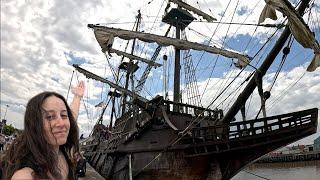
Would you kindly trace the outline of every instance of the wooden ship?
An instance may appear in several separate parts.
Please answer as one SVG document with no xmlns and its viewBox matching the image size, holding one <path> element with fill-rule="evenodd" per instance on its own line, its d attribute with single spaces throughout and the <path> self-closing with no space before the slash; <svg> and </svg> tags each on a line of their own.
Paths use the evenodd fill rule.
<svg viewBox="0 0 320 180">
<path fill-rule="evenodd" d="M 259 21 L 260 24 L 267 17 L 274 18 L 275 9 L 288 17 L 282 33 L 260 66 L 256 68 L 247 80 L 246 85 L 231 106 L 227 111 L 209 106 L 205 107 L 201 106 L 198 99 L 193 99 L 195 103 L 184 103 L 181 98 L 180 75 L 180 61 L 187 61 L 185 58 L 181 59 L 181 50 L 204 51 L 231 59 L 237 60 L 236 65 L 241 68 L 249 66 L 253 58 L 238 52 L 188 41 L 182 38 L 184 30 L 197 18 L 193 16 L 199 16 L 208 21 L 216 21 L 213 17 L 179 0 L 169 0 L 175 7 L 166 8 L 166 12 L 162 19 L 169 27 L 164 36 L 156 35 L 138 31 L 138 24 L 141 20 L 141 12 L 136 17 L 136 29 L 132 31 L 95 24 L 89 24 L 88 27 L 93 29 L 96 38 L 103 52 L 107 55 L 115 54 L 123 58 L 128 58 L 129 62 L 121 61 L 117 73 L 125 73 L 125 84 L 121 86 L 117 78 L 113 81 L 95 74 L 75 64 L 74 68 L 88 78 L 108 84 L 112 89 L 109 93 L 111 114 L 108 126 L 102 123 L 107 106 L 103 106 L 103 111 L 90 136 L 81 142 L 81 148 L 87 160 L 95 170 L 105 178 L 117 180 L 130 179 L 230 179 L 243 168 L 267 153 L 317 132 L 318 108 L 272 116 L 266 116 L 265 104 L 271 93 L 264 90 L 262 85 L 263 77 L 277 56 L 284 47 L 289 37 L 293 37 L 306 48 L 312 48 L 315 53 L 314 59 L 307 70 L 313 71 L 319 63 L 319 45 L 311 31 L 302 18 L 303 14 L 309 6 L 310 0 L 302 0 L 297 10 L 286 0 L 271 0 L 267 2 Z M 166 95 L 147 98 L 141 95 L 141 91 L 152 68 L 160 67 L 160 63 L 155 62 L 163 46 L 173 46 L 175 54 L 173 100 L 169 100 Z M 131 41 L 133 45 L 138 41 L 143 42 L 155 42 L 157 45 L 150 60 L 133 54 L 133 47 L 130 53 L 113 48 L 114 37 Z M 262 112 L 263 116 L 248 120 L 245 112 L 246 102 L 256 88 L 261 98 L 261 107 L 258 114 Z M 145 63 L 147 66 L 140 80 L 130 89 L 130 82 L 134 81 L 133 75 L 139 67 L 136 62 Z M 168 37 L 169 28 L 175 28 L 175 38 Z M 238 112 L 242 114 L 242 120 L 235 120 Z M 117 108 L 121 111 L 119 117 L 114 116 Z M 164 54 L 163 60 L 164 64 L 168 57 Z M 192 86 L 193 81 L 188 82 L 187 86 Z M 120 100 L 119 107 L 115 102 Z M 299 30 L 293 29 L 297 27 L 301 28 Z"/>
</svg>

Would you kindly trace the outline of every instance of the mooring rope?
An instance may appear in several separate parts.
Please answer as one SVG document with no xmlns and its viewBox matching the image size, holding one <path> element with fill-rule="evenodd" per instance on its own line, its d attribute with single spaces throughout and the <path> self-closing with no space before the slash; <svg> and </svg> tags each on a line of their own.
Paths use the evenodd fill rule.
<svg viewBox="0 0 320 180">
<path fill-rule="evenodd" d="M 263 179 L 268 180 L 272 180 L 270 179 L 266 178 L 262 176 L 256 174 L 245 170 L 242 170 L 245 172 L 260 178 Z"/>
</svg>

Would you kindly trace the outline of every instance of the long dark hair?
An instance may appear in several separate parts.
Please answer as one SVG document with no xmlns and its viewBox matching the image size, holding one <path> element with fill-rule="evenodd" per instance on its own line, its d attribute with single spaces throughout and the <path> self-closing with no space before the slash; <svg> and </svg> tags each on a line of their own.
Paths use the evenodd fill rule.
<svg viewBox="0 0 320 180">
<path fill-rule="evenodd" d="M 69 135 L 68 135 L 66 144 L 60 146 L 60 150 L 65 154 L 69 166 L 74 170 L 76 163 L 73 158 L 73 154 L 79 151 L 79 147 L 78 134 L 79 134 L 77 125 L 71 110 L 64 97 L 57 93 L 53 92 L 43 92 L 30 99 L 27 105 L 24 118 L 24 131 L 12 144 L 9 148 L 5 156 L 5 167 L 4 179 L 11 178 L 14 172 L 24 167 L 30 167 L 30 162 L 34 172 L 33 176 L 36 178 L 48 178 L 48 172 L 54 177 L 61 180 L 60 172 L 58 166 L 58 156 L 50 144 L 47 142 L 44 128 L 42 106 L 45 100 L 50 96 L 54 96 L 62 100 L 66 107 L 70 123 Z"/>
</svg>

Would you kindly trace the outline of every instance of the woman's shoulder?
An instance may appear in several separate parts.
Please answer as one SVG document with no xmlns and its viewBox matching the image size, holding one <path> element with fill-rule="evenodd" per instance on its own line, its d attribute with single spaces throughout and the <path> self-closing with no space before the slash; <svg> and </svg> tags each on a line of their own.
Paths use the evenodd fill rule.
<svg viewBox="0 0 320 180">
<path fill-rule="evenodd" d="M 26 179 L 33 179 L 32 173 L 33 175 L 34 170 L 29 167 L 25 167 L 23 168 L 18 170 L 14 172 L 14 173 L 11 179 L 13 180 Z"/>
</svg>

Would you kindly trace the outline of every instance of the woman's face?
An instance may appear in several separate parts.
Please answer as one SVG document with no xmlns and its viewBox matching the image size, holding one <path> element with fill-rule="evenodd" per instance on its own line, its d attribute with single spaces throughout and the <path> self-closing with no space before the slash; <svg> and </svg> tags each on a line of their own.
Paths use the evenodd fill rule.
<svg viewBox="0 0 320 180">
<path fill-rule="evenodd" d="M 47 98 L 46 98 L 42 106 L 44 127 L 45 133 L 48 143 L 54 146 L 58 146 L 62 145 L 66 143 L 69 132 L 70 126 L 70 124 L 68 116 L 67 109 L 63 101 L 59 98 L 55 96 L 51 96 Z"/>
</svg>

